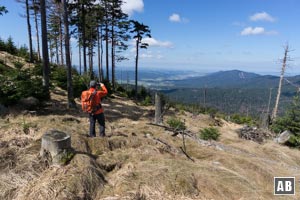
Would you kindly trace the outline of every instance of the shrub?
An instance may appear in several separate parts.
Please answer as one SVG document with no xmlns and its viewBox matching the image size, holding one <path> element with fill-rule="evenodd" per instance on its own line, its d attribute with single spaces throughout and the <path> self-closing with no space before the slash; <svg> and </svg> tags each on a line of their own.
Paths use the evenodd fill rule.
<svg viewBox="0 0 300 200">
<path fill-rule="evenodd" d="M 300 136 L 298 135 L 292 134 L 289 139 L 286 143 L 287 147 L 288 146 L 299 148 L 300 146 Z"/>
<path fill-rule="evenodd" d="M 141 86 L 141 88 L 138 94 L 139 99 L 145 100 L 148 95 L 149 97 L 149 92 L 147 90 L 144 86 Z"/>
<path fill-rule="evenodd" d="M 17 61 L 13 63 L 15 67 L 15 68 L 20 69 L 24 66 L 24 64 L 20 62 Z"/>
<path fill-rule="evenodd" d="M 176 130 L 185 130 L 186 128 L 185 123 L 180 120 L 181 119 L 174 118 L 170 118 L 167 122 L 167 123 L 170 127 L 175 129 Z"/>
<path fill-rule="evenodd" d="M 80 75 L 73 75 L 72 84 L 73 82 L 73 93 L 75 98 L 78 97 L 80 97 L 82 91 L 86 90 L 87 88 L 85 81 L 82 79 Z"/>
<path fill-rule="evenodd" d="M 52 65 L 51 68 L 51 79 L 53 83 L 65 90 L 67 89 L 67 72 L 65 67 L 54 65 Z"/>
<path fill-rule="evenodd" d="M 49 94 L 42 85 L 42 80 L 40 77 L 34 76 L 31 74 L 29 70 L 11 70 L 10 72 L 5 75 L 7 76 L 0 76 L 0 103 L 6 105 L 10 105 L 14 104 L 19 100 L 22 98 L 29 97 L 31 96 L 36 98 L 40 100 L 44 100 L 49 99 Z"/>
<path fill-rule="evenodd" d="M 152 96 L 146 96 L 146 97 L 141 103 L 142 106 L 148 106 L 152 104 L 151 97 Z"/>
<path fill-rule="evenodd" d="M 113 89 L 111 83 L 106 79 L 102 81 L 104 82 L 103 83 L 106 87 L 108 91 L 108 96 L 111 96 L 113 92 Z"/>
<path fill-rule="evenodd" d="M 220 135 L 219 131 L 217 131 L 219 130 L 213 127 L 208 127 L 210 128 L 205 128 L 201 130 L 200 131 L 200 138 L 204 140 L 218 140 Z"/>
<path fill-rule="evenodd" d="M 232 118 L 230 118 L 232 122 L 239 124 L 246 124 L 250 126 L 254 125 L 255 123 L 253 119 L 251 117 L 247 116 L 243 116 L 238 114 L 235 114 L 230 117 Z"/>
<path fill-rule="evenodd" d="M 67 90 L 67 70 L 65 67 L 61 66 L 53 65 L 51 69 L 51 80 L 53 84 L 58 86 L 65 90 Z M 82 91 L 87 89 L 88 87 L 89 82 L 87 76 L 80 76 L 77 71 L 73 68 L 72 71 L 72 77 L 73 93 L 74 97 L 80 97 Z"/>
</svg>

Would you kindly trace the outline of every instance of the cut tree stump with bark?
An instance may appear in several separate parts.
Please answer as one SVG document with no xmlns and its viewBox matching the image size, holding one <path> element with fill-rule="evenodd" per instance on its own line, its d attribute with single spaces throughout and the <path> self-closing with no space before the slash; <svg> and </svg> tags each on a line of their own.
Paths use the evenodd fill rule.
<svg viewBox="0 0 300 200">
<path fill-rule="evenodd" d="M 42 137 L 40 156 L 45 157 L 45 156 L 49 156 L 49 153 L 53 164 L 65 164 L 67 160 L 66 159 L 70 158 L 72 153 L 71 142 L 71 137 L 67 134 L 63 132 L 56 130 L 48 130 Z"/>
</svg>

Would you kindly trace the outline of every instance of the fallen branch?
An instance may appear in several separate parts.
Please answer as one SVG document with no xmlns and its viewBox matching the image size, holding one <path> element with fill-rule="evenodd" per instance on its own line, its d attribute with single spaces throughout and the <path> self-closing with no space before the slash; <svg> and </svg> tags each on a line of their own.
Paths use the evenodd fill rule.
<svg viewBox="0 0 300 200">
<path fill-rule="evenodd" d="M 181 150 L 186 157 L 192 161 L 195 162 L 195 160 L 188 155 L 181 146 L 180 148 Z"/>
<path fill-rule="evenodd" d="M 179 134 L 184 134 L 190 137 L 193 137 L 193 133 L 190 131 L 186 130 L 182 131 L 184 130 L 177 130 L 173 128 L 163 125 L 152 123 L 147 123 L 150 125 L 157 126 L 163 128 L 168 131 L 172 132 L 174 133 L 170 136 L 174 136 L 173 137 L 178 135 Z"/>
</svg>

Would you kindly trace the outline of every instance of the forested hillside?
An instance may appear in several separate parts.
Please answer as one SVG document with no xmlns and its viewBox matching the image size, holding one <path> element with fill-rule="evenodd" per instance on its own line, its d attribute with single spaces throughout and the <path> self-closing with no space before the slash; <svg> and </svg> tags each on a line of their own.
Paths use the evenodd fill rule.
<svg viewBox="0 0 300 200">
<path fill-rule="evenodd" d="M 261 117 L 266 114 L 269 102 L 270 89 L 258 89 L 236 88 L 201 88 L 189 89 L 183 88 L 181 89 L 163 90 L 162 93 L 169 97 L 170 101 L 179 102 L 185 103 L 193 105 L 199 105 L 203 107 L 208 107 L 215 108 L 221 112 L 228 114 L 237 114 L 248 115 L 257 118 Z M 292 92 L 286 91 L 281 95 L 280 108 L 280 113 L 283 114 L 287 108 L 287 107 L 291 105 L 294 96 L 297 92 L 290 91 Z M 272 110 L 274 105 L 275 99 L 275 95 L 277 91 L 273 88 L 272 92 L 273 95 L 270 104 Z"/>
<path fill-rule="evenodd" d="M 279 77 L 268 75 L 261 75 L 234 70 L 232 71 L 223 71 L 204 76 L 187 78 L 188 79 L 169 81 L 170 85 L 164 88 L 170 88 L 161 91 L 168 96 L 171 101 L 181 102 L 215 108 L 222 112 L 229 114 L 237 113 L 245 115 L 250 115 L 254 117 L 259 118 L 267 113 L 268 107 L 270 113 L 273 109 L 278 88 L 279 81 Z M 284 78 L 281 95 L 280 106 L 279 105 L 280 114 L 283 114 L 285 111 L 291 104 L 298 91 L 299 83 L 299 76 L 292 76 Z"/>
</svg>

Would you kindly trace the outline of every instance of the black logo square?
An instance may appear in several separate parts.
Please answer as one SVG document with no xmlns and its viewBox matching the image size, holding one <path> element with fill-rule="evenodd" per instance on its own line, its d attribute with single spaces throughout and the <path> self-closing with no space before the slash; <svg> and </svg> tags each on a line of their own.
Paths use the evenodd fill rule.
<svg viewBox="0 0 300 200">
<path fill-rule="evenodd" d="M 274 177 L 274 195 L 295 195 L 295 177 Z"/>
</svg>

